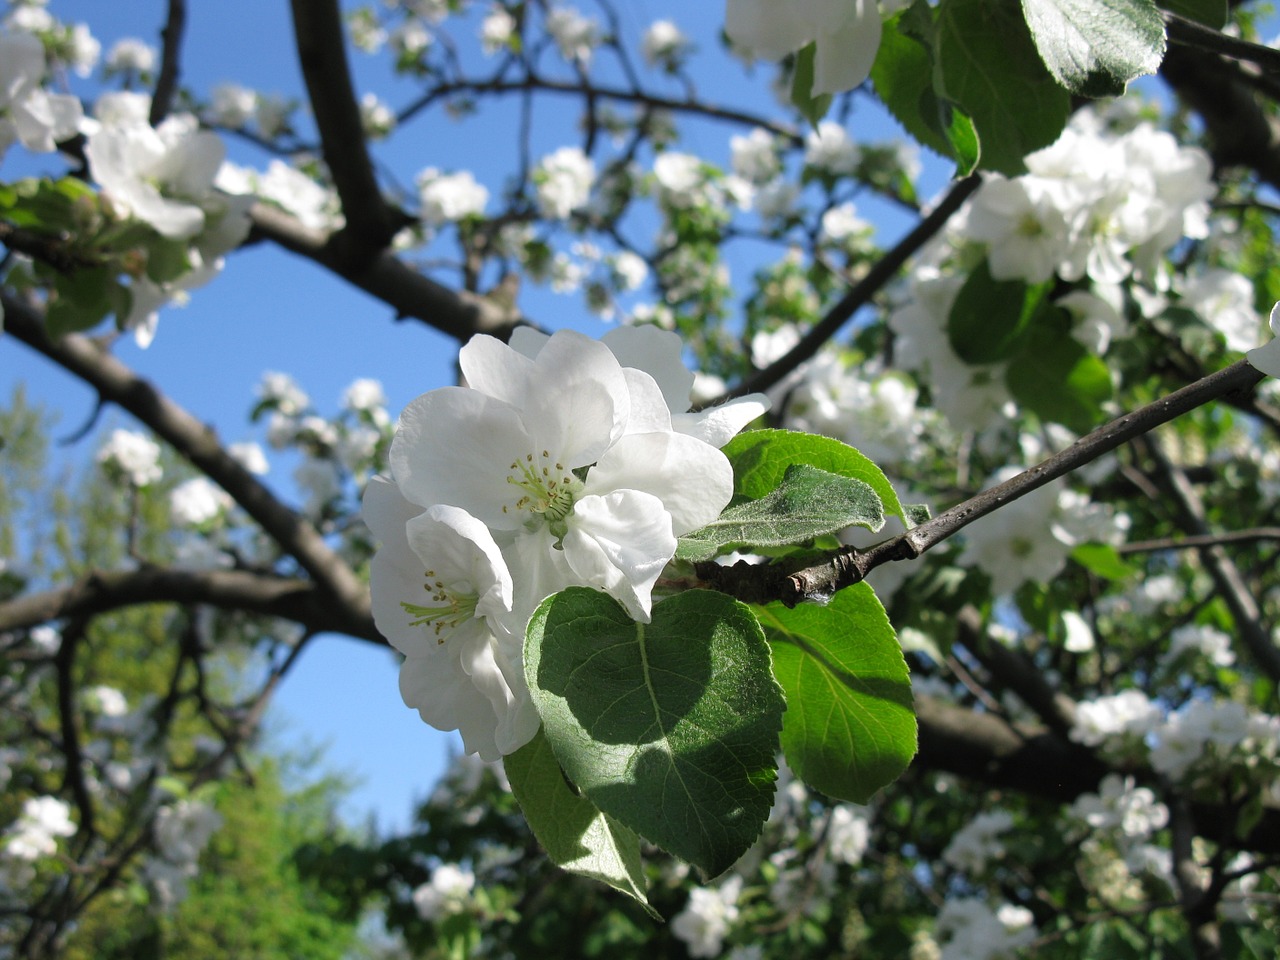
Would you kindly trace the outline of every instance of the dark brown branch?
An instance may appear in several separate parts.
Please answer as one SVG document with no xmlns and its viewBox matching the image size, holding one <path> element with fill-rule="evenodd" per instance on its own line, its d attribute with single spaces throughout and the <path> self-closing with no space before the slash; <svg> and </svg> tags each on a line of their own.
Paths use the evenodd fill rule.
<svg viewBox="0 0 1280 960">
<path fill-rule="evenodd" d="M 1008 647 L 992 637 L 985 627 L 976 608 L 966 605 L 957 616 L 957 641 L 970 651 L 1000 686 L 1011 691 L 1045 723 L 1051 731 L 1060 736 L 1066 737 L 1075 720 L 1075 703 L 1066 695 L 1054 690 L 1041 670 L 1022 652 Z"/>
<path fill-rule="evenodd" d="M 352 612 L 368 611 L 368 588 L 358 580 L 344 561 L 327 545 L 315 527 L 275 498 L 272 492 L 222 448 L 215 433 L 86 336 L 71 333 L 56 341 L 49 339 L 35 306 L 4 294 L 5 331 L 93 386 L 101 399 L 119 405 L 152 430 L 234 498 L 242 508 L 333 597 L 334 601 Z"/>
<path fill-rule="evenodd" d="M 1262 179 L 1273 186 L 1280 186 L 1280 122 L 1263 109 L 1254 95 L 1240 66 L 1187 48 L 1171 47 L 1167 53 L 1159 74 L 1182 99 L 1203 118 L 1212 155 L 1216 164 L 1223 167 L 1242 166 L 1256 171 Z"/>
<path fill-rule="evenodd" d="M 78 618 L 62 634 L 61 643 L 54 661 L 57 674 L 57 692 L 64 765 L 64 784 L 70 790 L 80 815 L 77 837 L 82 849 L 87 848 L 95 834 L 95 807 L 84 777 L 84 767 L 75 697 L 74 663 L 76 649 L 84 636 L 85 623 Z"/>
<path fill-rule="evenodd" d="M 1121 545 L 1116 548 L 1118 553 L 1127 554 L 1197 549 L 1218 545 L 1226 545 L 1271 540 L 1280 540 L 1280 527 L 1258 527 L 1246 530 L 1140 541 L 1135 541 Z M 1189 472 L 1184 470 L 1184 477 Z"/>
<path fill-rule="evenodd" d="M 768 390 L 816 354 L 852 316 L 889 282 L 906 261 L 939 232 L 981 182 L 979 176 L 973 175 L 955 183 L 942 201 L 893 248 L 885 253 L 859 282 L 809 331 L 792 350 L 763 370 L 759 371 L 710 404 L 725 399 Z"/>
<path fill-rule="evenodd" d="M 399 112 L 397 121 L 401 123 L 411 119 L 440 99 L 456 94 L 497 95 L 538 91 L 576 96 L 592 96 L 599 99 L 633 103 L 648 109 L 694 114 L 734 124 L 762 127 L 794 146 L 803 145 L 804 137 L 792 127 L 749 112 L 708 104 L 692 99 L 681 100 L 637 90 L 553 80 L 531 73 L 517 80 L 494 79 L 489 81 L 460 81 L 440 84 Z"/>
<path fill-rule="evenodd" d="M 66 586 L 18 597 L 0 605 L 0 632 L 26 628 L 57 619 L 87 617 L 136 604 L 157 603 L 198 604 L 291 620 L 314 632 L 335 631 L 377 644 L 385 643 L 366 611 L 351 611 L 337 604 L 312 582 L 232 570 L 190 571 L 145 566 L 133 571 L 93 572 Z"/>
<path fill-rule="evenodd" d="M 1169 11 L 1162 11 L 1170 43 L 1194 48 L 1211 53 L 1254 63 L 1264 70 L 1280 73 L 1280 52 L 1273 48 L 1231 36 Z"/>
<path fill-rule="evenodd" d="M 1263 374 L 1242 360 L 1103 426 L 1073 443 L 1070 447 L 993 488 L 986 490 L 899 536 L 862 552 L 851 547 L 834 552 L 826 563 L 792 570 L 783 565 L 752 565 L 742 561 L 731 567 L 721 567 L 712 562 L 698 564 L 696 570 L 707 586 L 730 594 L 745 602 L 765 603 L 775 599 L 791 607 L 802 601 L 823 601 L 840 589 L 863 580 L 869 571 L 885 562 L 915 559 L 974 521 L 1174 419 L 1209 402 L 1247 391 L 1263 379 Z"/>
<path fill-rule="evenodd" d="M 1070 803 L 1083 793 L 1096 792 L 1102 777 L 1111 771 L 1091 751 L 1042 727 L 1012 725 L 1001 717 L 978 712 L 925 695 L 916 695 L 915 704 L 919 726 L 919 751 L 914 762 L 928 769 L 950 773 L 1000 790 L 1014 790 L 1060 803 Z M 1228 805 L 1196 804 L 1188 805 L 1196 833 L 1210 837 L 1234 837 L 1238 826 L 1239 812 Z M 1235 840 L 1241 848 L 1264 853 L 1280 853 L 1280 810 L 1268 808 L 1253 828 Z"/>
<path fill-rule="evenodd" d="M 346 227 L 332 238 L 335 255 L 354 265 L 384 249 L 404 222 L 384 201 L 368 154 L 362 120 L 347 57 L 341 10 L 337 0 L 291 0 L 296 46 L 308 96 L 320 136 L 323 156 L 341 201 Z"/>
<path fill-rule="evenodd" d="M 383 250 L 366 262 L 356 263 L 345 257 L 323 232 L 308 228 L 280 209 L 259 203 L 252 208 L 251 214 L 256 232 L 295 254 L 305 257 L 328 269 L 391 306 L 398 316 L 418 319 L 463 343 L 476 333 L 487 333 L 506 340 L 522 318 L 513 304 L 509 307 L 465 291 L 456 291 L 413 270 L 391 252 Z"/>
<path fill-rule="evenodd" d="M 1200 557 L 1231 614 L 1239 636 L 1257 666 L 1274 681 L 1280 681 L 1280 651 L 1263 622 L 1260 608 L 1238 569 L 1219 542 L 1200 547 Z M 1168 494 L 1164 501 L 1172 506 L 1178 524 L 1194 536 L 1209 539 L 1214 536 L 1208 526 L 1204 504 L 1197 492 L 1177 466 L 1170 462 L 1155 443 L 1144 444 L 1147 457 L 1156 465 L 1157 479 Z"/>
<path fill-rule="evenodd" d="M 180 76 L 180 60 L 181 46 L 186 24 L 186 0 L 168 0 L 168 12 L 165 26 L 161 32 L 162 43 L 161 64 L 151 102 L 149 121 L 153 126 L 158 125 L 170 112 Z"/>
</svg>

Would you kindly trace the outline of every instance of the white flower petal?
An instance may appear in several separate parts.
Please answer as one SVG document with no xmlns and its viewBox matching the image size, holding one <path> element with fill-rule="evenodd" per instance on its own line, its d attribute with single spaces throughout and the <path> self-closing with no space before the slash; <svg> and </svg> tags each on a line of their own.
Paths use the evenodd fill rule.
<svg viewBox="0 0 1280 960">
<path fill-rule="evenodd" d="M 812 88 L 812 95 L 832 94 L 858 86 L 868 77 L 880 43 L 882 28 L 880 16 L 875 0 L 856 0 L 857 12 L 848 18 L 840 28 L 830 32 L 822 32 L 817 35 L 814 82 Z M 841 0 L 846 10 L 850 5 L 850 0 Z"/>
<path fill-rule="evenodd" d="M 772 403 L 764 394 L 754 393 L 703 410 L 697 413 L 686 413 L 673 416 L 672 420 L 674 429 L 718 448 L 723 447 L 747 425 L 768 411 Z"/>
<path fill-rule="evenodd" d="M 392 473 L 405 498 L 426 507 L 440 502 L 463 508 L 493 529 L 515 529 L 524 523 L 521 514 L 509 508 L 519 498 L 519 490 L 507 482 L 510 465 L 534 452 L 518 411 L 513 406 L 474 390 L 446 386 L 429 392 L 413 400 L 401 415 L 389 456 Z"/>
<path fill-rule="evenodd" d="M 604 590 L 624 605 L 632 617 L 642 622 L 649 622 L 652 587 L 675 552 L 676 539 L 672 532 L 670 517 L 657 497 L 635 490 L 616 490 L 603 496 L 581 496 L 568 520 L 569 530 L 562 541 L 566 559 L 582 583 Z"/>
<path fill-rule="evenodd" d="M 608 346 L 623 367 L 632 367 L 647 373 L 656 381 L 672 414 L 688 411 L 695 376 L 685 365 L 682 357 L 683 345 L 679 335 L 651 325 L 639 326 L 624 326 L 613 329 L 602 337 L 602 342 Z"/>
<path fill-rule="evenodd" d="M 718 517 L 731 498 L 733 489 L 732 469 L 726 457 L 715 447 L 682 433 L 649 433 L 629 435 L 619 440 L 589 473 L 584 494 L 602 494 L 618 489 L 643 491 L 658 498 L 671 517 L 673 531 L 678 536 L 700 527 Z"/>
</svg>

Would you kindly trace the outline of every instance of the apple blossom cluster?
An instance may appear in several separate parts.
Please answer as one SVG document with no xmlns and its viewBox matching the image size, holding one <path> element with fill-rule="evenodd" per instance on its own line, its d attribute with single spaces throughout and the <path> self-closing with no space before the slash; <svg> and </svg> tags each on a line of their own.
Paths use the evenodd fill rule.
<svg viewBox="0 0 1280 960">
<path fill-rule="evenodd" d="M 58 142 L 69 139 L 78 132 L 83 119 L 81 104 L 75 96 L 48 92 L 43 85 L 47 72 L 46 53 L 44 45 L 38 37 L 26 32 L 0 33 L 0 162 L 11 145 L 18 142 L 31 151 L 45 153 L 54 151 Z"/>
<path fill-rule="evenodd" d="M 93 179 L 100 185 L 104 201 L 121 219 L 130 218 L 146 223 L 164 240 L 182 244 L 187 268 L 172 279 L 159 281 L 142 271 L 130 278 L 131 307 L 121 326 L 134 331 L 139 344 L 146 347 L 154 337 L 160 306 L 211 280 L 221 269 L 223 255 L 240 244 L 248 234 L 250 198 L 233 197 L 215 189 L 214 181 L 226 153 L 218 135 L 201 129 L 194 114 L 172 114 L 154 128 L 148 119 L 151 101 L 146 94 L 120 92 L 103 95 L 95 106 L 95 116 L 82 122 L 86 134 L 85 153 Z"/>
<path fill-rule="evenodd" d="M 1280 794 L 1280 716 L 1264 713 L 1229 699 L 1195 698 L 1171 710 L 1139 690 L 1130 689 L 1078 703 L 1071 735 L 1075 741 L 1098 748 L 1103 755 L 1117 760 L 1144 758 L 1156 772 L 1172 781 L 1192 785 L 1218 782 L 1230 771 L 1272 794 Z"/>
<path fill-rule="evenodd" d="M 466 750 L 490 761 L 520 748 L 540 725 L 523 677 L 522 648 L 526 623 L 542 599 L 572 585 L 592 586 L 616 598 L 637 621 L 649 621 L 656 582 L 675 553 L 677 538 L 717 518 L 732 494 L 732 470 L 719 448 L 766 409 L 760 398 L 748 398 L 698 414 L 688 413 L 693 375 L 682 365 L 680 339 L 655 328 L 621 327 L 597 341 L 568 330 L 547 337 L 522 327 L 508 345 L 486 335 L 474 338 L 461 350 L 460 365 L 467 386 L 435 389 L 414 400 L 401 414 L 390 449 L 390 478 L 374 477 L 364 492 L 364 517 L 381 546 L 370 567 L 374 617 L 380 630 L 403 655 L 401 693 L 425 721 L 442 730 L 460 730 Z"/>
<path fill-rule="evenodd" d="M 119 478 L 137 488 L 145 487 L 159 480 L 164 473 L 159 462 L 161 451 L 157 443 L 144 434 L 117 428 L 99 449 L 95 459 L 109 475 Z"/>
</svg>

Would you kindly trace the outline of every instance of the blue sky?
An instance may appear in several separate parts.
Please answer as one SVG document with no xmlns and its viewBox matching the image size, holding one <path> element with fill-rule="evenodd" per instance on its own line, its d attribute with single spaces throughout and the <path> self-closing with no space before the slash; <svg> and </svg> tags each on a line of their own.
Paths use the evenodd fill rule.
<svg viewBox="0 0 1280 960">
<path fill-rule="evenodd" d="M 299 381 L 322 414 L 336 414 L 341 391 L 355 378 L 372 377 L 383 383 L 394 416 L 416 394 L 451 381 L 457 344 L 419 323 L 398 324 L 387 307 L 309 263 L 263 244 L 230 257 L 223 275 L 193 294 L 190 306 L 164 310 L 155 342 L 147 351 L 122 341 L 119 356 L 231 442 L 263 438 L 246 420 L 263 371 L 287 371 Z M 314 642 L 278 695 L 268 726 L 278 744 L 325 744 L 325 765 L 360 782 L 343 809 L 355 821 L 372 812 L 384 828 L 407 824 L 412 800 L 428 795 L 448 755 L 461 741 L 423 725 L 400 701 L 391 654 L 345 638 L 324 635 Z M 224 80 L 301 99 L 302 83 L 290 41 L 289 5 L 248 0 L 190 4 L 182 82 L 204 93 Z M 496 196 L 515 163 L 514 115 L 508 107 L 487 111 L 456 129 L 437 119 L 410 128 L 375 148 L 379 164 L 405 186 L 425 166 L 472 169 Z M 749 81 L 719 53 L 716 35 L 722 24 L 722 3 L 625 0 L 618 4 L 624 30 L 636 39 L 653 19 L 672 18 L 708 55 L 698 80 L 712 98 L 771 104 L 766 84 L 773 68 L 762 64 Z M 15 381 L 25 381 L 33 398 L 61 412 L 63 429 L 69 433 L 92 416 L 93 396 L 77 382 L 17 344 L 0 342 L 0 390 L 6 398 Z M 158 0 L 111 5 L 95 0 L 52 0 L 50 9 L 65 21 L 86 21 L 105 48 L 128 35 L 156 43 L 166 4 Z M 573 326 L 600 333 L 604 325 L 584 312 L 579 299 L 531 289 L 521 299 L 522 308 L 549 326 Z M 571 126 L 577 107 L 567 98 L 540 108 L 533 146 L 534 158 L 574 139 Z M 361 91 L 374 90 L 394 107 L 412 99 L 413 87 L 392 77 L 387 61 L 355 53 L 353 58 Z M 693 127 L 678 148 L 727 164 L 729 136 L 742 130 L 704 122 Z M 5 178 L 60 166 L 51 158 L 23 158 L 16 148 L 6 160 Z M 857 137 L 884 138 L 896 135 L 895 127 L 859 108 Z M 253 147 L 228 139 L 233 160 L 262 168 L 268 158 Z M 288 495 L 287 467 L 268 478 Z M 93 84 L 74 80 L 72 90 L 91 97 Z M 116 412 L 107 422 L 129 427 L 128 417 Z M 936 188 L 949 171 L 938 169 L 932 181 Z M 596 12 L 589 0 L 581 0 L 583 12 Z M 70 455 L 90 456 L 88 444 Z"/>
</svg>

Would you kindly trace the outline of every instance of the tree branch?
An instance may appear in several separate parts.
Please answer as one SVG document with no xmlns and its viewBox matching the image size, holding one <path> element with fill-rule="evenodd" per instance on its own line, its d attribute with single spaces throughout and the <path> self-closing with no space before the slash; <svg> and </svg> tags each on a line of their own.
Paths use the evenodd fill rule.
<svg viewBox="0 0 1280 960">
<path fill-rule="evenodd" d="M 1220 543 L 1209 543 L 1199 548 L 1200 557 L 1231 614 L 1240 637 L 1258 667 L 1274 681 L 1280 682 L 1280 648 L 1272 641 L 1270 631 L 1263 625 L 1261 610 L 1236 566 Z M 1156 464 L 1158 480 L 1166 491 L 1179 525 L 1197 538 L 1213 538 L 1208 525 L 1203 501 L 1181 470 L 1168 459 L 1155 443 L 1146 443 L 1143 452 Z"/>
<path fill-rule="evenodd" d="M 158 125 L 170 112 L 180 73 L 180 60 L 181 48 L 186 22 L 186 0 L 168 0 L 168 12 L 165 26 L 161 32 L 162 43 L 161 64 L 150 106 L 149 121 L 153 126 Z"/>
<path fill-rule="evenodd" d="M 191 571 L 154 567 L 126 571 L 97 571 L 84 575 L 70 585 L 18 597 L 0 605 L 0 632 L 27 628 L 56 619 L 86 617 L 137 604 L 168 602 L 186 605 L 198 604 L 291 620 L 312 632 L 336 631 L 373 643 L 385 644 L 367 611 L 354 611 L 336 603 L 312 581 L 272 576 L 234 570 Z"/>
<path fill-rule="evenodd" d="M 524 321 L 514 304 L 508 307 L 465 291 L 455 291 L 415 271 L 388 250 L 383 249 L 367 261 L 356 263 L 345 257 L 323 232 L 305 227 L 289 214 L 269 205 L 258 203 L 251 210 L 254 229 L 261 236 L 328 269 L 391 306 L 398 318 L 413 317 L 463 343 L 478 333 L 487 333 L 506 340 L 517 325 Z"/>
<path fill-rule="evenodd" d="M 1247 391 L 1263 379 L 1263 375 L 1246 361 L 1242 360 L 1095 430 L 1066 449 L 993 488 L 984 491 L 899 536 L 864 551 L 849 547 L 833 552 L 827 562 L 798 569 L 780 565 L 754 565 L 741 561 L 729 568 L 707 561 L 694 567 L 707 586 L 730 594 L 747 603 L 764 603 L 777 600 L 791 607 L 802 601 L 822 601 L 840 589 L 863 580 L 869 571 L 885 562 L 915 559 L 978 519 L 1199 406 L 1237 392 Z"/>
<path fill-rule="evenodd" d="M 93 386 L 102 400 L 117 404 L 151 429 L 233 497 L 242 508 L 333 597 L 334 601 L 360 617 L 369 610 L 368 590 L 310 523 L 275 498 L 272 492 L 222 448 L 215 433 L 87 337 L 71 333 L 54 342 L 48 336 L 34 306 L 5 294 L 3 298 L 6 331 Z"/>
<path fill-rule="evenodd" d="M 955 183 L 942 201 L 893 248 L 885 253 L 868 272 L 787 354 L 726 392 L 724 396 L 701 406 L 709 406 L 727 399 L 765 391 L 779 383 L 803 363 L 813 357 L 860 308 L 870 302 L 872 298 L 922 246 L 939 232 L 950 218 L 981 183 L 980 176 L 972 175 Z"/>
<path fill-rule="evenodd" d="M 347 226 L 331 239 L 335 255 L 355 267 L 385 248 L 405 221 L 397 217 L 383 199 L 365 143 L 363 125 L 348 62 L 342 16 L 338 0 L 291 0 L 296 45 L 310 104 L 320 136 L 323 156 L 340 198 Z"/>
</svg>

